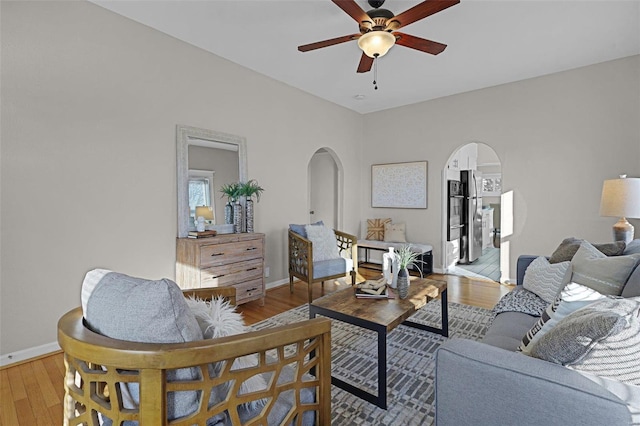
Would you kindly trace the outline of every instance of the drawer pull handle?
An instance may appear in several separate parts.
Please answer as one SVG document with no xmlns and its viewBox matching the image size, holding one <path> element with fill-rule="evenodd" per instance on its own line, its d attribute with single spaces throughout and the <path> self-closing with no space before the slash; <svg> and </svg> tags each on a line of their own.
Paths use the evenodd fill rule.
<svg viewBox="0 0 640 426">
<path fill-rule="evenodd" d="M 257 247 L 249 247 L 251 248 L 247 248 L 246 251 L 258 250 L 257 249 Z"/>
<path fill-rule="evenodd" d="M 246 269 L 246 271 L 250 271 L 259 269 L 256 267 L 252 267 L 254 268 L 250 268 Z"/>
<path fill-rule="evenodd" d="M 255 288 L 247 289 L 246 292 L 249 292 L 257 290 L 257 288 L 253 287 Z"/>
<path fill-rule="evenodd" d="M 220 275 L 213 276 L 210 278 L 215 279 L 220 278 L 225 276 L 227 274 L 222 274 Z"/>
<path fill-rule="evenodd" d="M 223 256 L 224 254 L 224 252 L 220 253 L 213 253 L 212 252 L 211 257 L 219 256 Z"/>
</svg>

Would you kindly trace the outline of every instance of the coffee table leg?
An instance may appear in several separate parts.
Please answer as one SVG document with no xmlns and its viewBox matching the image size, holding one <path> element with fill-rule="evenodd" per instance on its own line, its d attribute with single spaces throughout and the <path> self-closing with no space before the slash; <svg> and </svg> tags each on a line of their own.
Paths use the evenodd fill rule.
<svg viewBox="0 0 640 426">
<path fill-rule="evenodd" d="M 378 343 L 377 351 L 378 359 L 378 394 L 376 395 L 361 389 L 332 375 L 331 380 L 332 384 L 350 393 L 383 409 L 387 409 L 387 332 L 386 327 L 364 321 L 358 318 L 351 317 L 346 315 L 310 305 L 309 308 L 309 316 L 311 320 L 318 315 L 324 316 L 367 329 L 376 332 Z M 311 368 L 310 373 L 315 376 L 315 368 Z"/>
<path fill-rule="evenodd" d="M 448 322 L 448 311 L 447 292 L 447 288 L 440 294 L 441 300 L 441 328 L 437 328 L 426 325 L 408 320 L 406 320 L 401 324 L 408 326 L 419 329 L 439 334 L 445 337 L 449 337 Z"/>
<path fill-rule="evenodd" d="M 441 305 L 442 319 L 441 317 L 442 325 L 442 336 L 447 337 L 449 336 L 448 323 L 448 311 L 447 292 L 447 288 L 441 294 Z"/>
<path fill-rule="evenodd" d="M 387 409 L 387 335 L 386 330 L 378 330 L 378 389 L 377 404 L 380 408 Z"/>
</svg>

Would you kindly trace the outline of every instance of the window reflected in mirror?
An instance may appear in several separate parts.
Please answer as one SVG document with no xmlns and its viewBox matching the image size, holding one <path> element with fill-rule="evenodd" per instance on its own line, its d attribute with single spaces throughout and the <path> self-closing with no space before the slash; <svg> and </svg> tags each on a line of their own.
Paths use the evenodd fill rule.
<svg viewBox="0 0 640 426">
<path fill-rule="evenodd" d="M 215 198 L 214 171 L 204 170 L 189 170 L 188 190 L 189 192 L 189 209 L 190 221 L 195 220 L 195 212 L 197 206 L 203 206 L 212 207 L 215 212 Z M 213 222 L 215 225 L 215 216 Z"/>
</svg>

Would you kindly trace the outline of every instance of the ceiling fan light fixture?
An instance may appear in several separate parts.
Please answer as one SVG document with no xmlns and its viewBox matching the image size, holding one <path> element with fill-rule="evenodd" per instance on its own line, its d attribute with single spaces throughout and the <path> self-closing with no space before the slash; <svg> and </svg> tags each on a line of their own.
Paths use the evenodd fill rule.
<svg viewBox="0 0 640 426">
<path fill-rule="evenodd" d="M 364 34 L 358 39 L 358 45 L 366 55 L 372 58 L 384 56 L 395 43 L 396 39 L 394 35 L 386 31 L 375 30 L 377 31 L 371 31 Z"/>
</svg>

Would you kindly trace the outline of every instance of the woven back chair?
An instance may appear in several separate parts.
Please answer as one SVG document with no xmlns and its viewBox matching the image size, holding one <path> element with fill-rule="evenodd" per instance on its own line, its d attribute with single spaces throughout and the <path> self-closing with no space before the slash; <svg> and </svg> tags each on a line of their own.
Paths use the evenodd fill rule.
<svg viewBox="0 0 640 426">
<path fill-rule="evenodd" d="M 289 272 L 290 282 L 290 291 L 293 292 L 294 281 L 294 277 L 307 284 L 308 288 L 308 302 L 312 303 L 312 284 L 345 277 L 350 276 L 351 285 L 355 284 L 357 271 L 357 238 L 353 235 L 340 231 L 334 230 L 336 237 L 336 245 L 338 246 L 340 253 L 346 253 L 352 262 L 346 262 L 342 259 L 327 260 L 319 262 L 313 262 L 313 243 L 308 239 L 289 229 L 288 234 Z"/>
<path fill-rule="evenodd" d="M 175 344 L 137 343 L 113 339 L 94 333 L 84 325 L 81 308 L 76 308 L 63 316 L 58 323 L 58 341 L 63 350 L 66 373 L 65 382 L 64 425 L 99 425 L 101 415 L 111 419 L 115 426 L 125 421 L 137 421 L 142 426 L 171 425 L 206 425 L 207 419 L 223 414 L 232 425 L 248 424 L 266 425 L 278 398 L 288 392 L 291 407 L 279 424 L 302 424 L 303 412 L 307 419 L 311 411 L 317 425 L 330 424 L 331 399 L 330 368 L 331 349 L 330 342 L 330 321 L 326 319 L 315 319 L 284 326 L 222 338 Z M 188 417 L 170 420 L 167 415 L 173 392 L 195 392 L 199 397 L 199 409 Z M 240 383 L 257 374 L 268 376 L 266 390 L 249 394 L 237 394 Z M 127 409 L 121 383 L 139 382 L 139 406 Z M 236 289 L 232 288 L 192 290 L 185 291 L 185 295 L 194 295 L 202 298 L 222 294 L 234 301 Z M 199 372 L 200 380 L 167 380 L 168 372 L 186 367 Z M 257 399 L 264 401 L 263 407 L 251 420 L 241 419 L 241 405 Z M 212 388 L 229 383 L 227 397 L 213 406 L 207 406 Z M 231 369 L 236 358 L 257 354 L 257 365 L 249 368 Z M 310 391 L 315 395 L 312 402 L 305 403 L 300 393 Z M 211 377 L 210 371 L 213 363 L 224 366 L 218 374 Z M 292 378 L 285 378 L 283 372 L 286 368 L 293 372 Z"/>
</svg>

